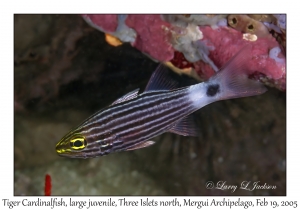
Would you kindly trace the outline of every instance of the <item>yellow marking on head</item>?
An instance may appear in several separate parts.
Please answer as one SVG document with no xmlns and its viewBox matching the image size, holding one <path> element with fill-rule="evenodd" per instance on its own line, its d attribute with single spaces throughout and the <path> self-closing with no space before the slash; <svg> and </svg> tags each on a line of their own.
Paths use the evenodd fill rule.
<svg viewBox="0 0 300 210">
<path fill-rule="evenodd" d="M 57 153 L 61 154 L 66 152 L 70 152 L 72 150 L 70 149 L 60 149 L 55 151 L 57 151 Z"/>
<path fill-rule="evenodd" d="M 85 148 L 87 144 L 87 143 L 84 137 L 82 136 L 78 136 L 80 135 L 76 136 L 72 139 L 70 141 L 70 147 L 75 150 L 80 150 Z"/>
</svg>

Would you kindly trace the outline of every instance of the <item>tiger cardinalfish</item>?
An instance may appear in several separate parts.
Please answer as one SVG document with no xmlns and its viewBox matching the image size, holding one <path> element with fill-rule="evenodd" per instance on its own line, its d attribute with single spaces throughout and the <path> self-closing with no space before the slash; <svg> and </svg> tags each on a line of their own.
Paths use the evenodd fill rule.
<svg viewBox="0 0 300 210">
<path fill-rule="evenodd" d="M 246 63 L 251 59 L 251 51 L 252 47 L 247 46 L 238 53 L 215 75 L 205 82 L 181 88 L 176 88 L 176 82 L 168 77 L 168 69 L 161 64 L 152 75 L 144 92 L 138 95 L 139 88 L 133 91 L 120 98 L 107 107 L 94 114 L 77 127 L 64 136 L 56 146 L 56 150 L 59 155 L 72 158 L 89 158 L 107 155 L 114 152 L 134 150 L 150 146 L 154 144 L 150 139 L 166 132 L 170 132 L 185 136 L 197 136 L 197 128 L 193 123 L 190 114 L 210 103 L 222 100 L 256 95 L 264 93 L 267 89 L 259 82 L 248 79 Z"/>
</svg>

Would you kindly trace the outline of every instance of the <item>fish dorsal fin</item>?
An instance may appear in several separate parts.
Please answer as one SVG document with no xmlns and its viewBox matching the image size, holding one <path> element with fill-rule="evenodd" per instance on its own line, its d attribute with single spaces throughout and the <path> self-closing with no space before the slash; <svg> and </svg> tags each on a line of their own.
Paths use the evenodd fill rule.
<svg viewBox="0 0 300 210">
<path fill-rule="evenodd" d="M 155 142 L 153 141 L 148 141 L 140 143 L 136 145 L 134 145 L 134 146 L 127 149 L 125 150 L 127 151 L 139 149 L 153 145 Z"/>
<path fill-rule="evenodd" d="M 193 117 L 190 115 L 182 119 L 172 127 L 172 128 L 168 131 L 179 135 L 188 136 L 198 136 L 199 132 L 199 130 L 197 126 L 195 124 Z"/>
<path fill-rule="evenodd" d="M 130 100 L 137 97 L 138 95 L 139 89 L 140 88 L 136 89 L 135 90 L 128 93 L 115 101 L 110 105 L 112 105 L 120 103 L 126 101 Z"/>
<path fill-rule="evenodd" d="M 151 77 L 145 89 L 145 92 L 159 90 L 169 90 L 174 89 L 178 86 L 178 82 L 172 79 L 169 75 L 169 69 L 165 66 L 162 64 L 160 64 L 154 72 Z"/>
</svg>

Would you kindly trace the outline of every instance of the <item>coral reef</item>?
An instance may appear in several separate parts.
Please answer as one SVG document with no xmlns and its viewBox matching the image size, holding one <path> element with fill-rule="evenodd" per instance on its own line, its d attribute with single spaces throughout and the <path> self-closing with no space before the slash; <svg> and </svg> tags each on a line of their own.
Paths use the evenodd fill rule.
<svg viewBox="0 0 300 210">
<path fill-rule="evenodd" d="M 188 26 L 189 25 L 209 25 L 214 28 L 216 28 L 219 26 L 224 26 L 226 23 L 226 16 L 228 15 L 162 15 L 162 19 L 168 22 L 181 27 L 184 28 Z"/>
<path fill-rule="evenodd" d="M 253 19 L 246 15 L 229 15 L 228 18 L 228 24 L 233 28 L 244 33 L 249 33 L 257 35 L 257 37 L 265 37 L 270 35 L 269 31 L 268 30 L 265 25 L 261 22 Z"/>
<path fill-rule="evenodd" d="M 126 28 L 119 33 L 115 32 L 119 30 L 104 30 L 107 23 L 106 17 L 98 18 L 93 15 L 83 15 L 89 24 L 102 31 L 117 37 L 121 40 L 126 42 L 124 37 L 130 29 L 135 31 L 131 37 L 130 43 L 139 50 L 148 55 L 156 61 L 167 62 L 171 62 L 174 66 L 182 69 L 190 66 L 198 75 L 201 79 L 205 80 L 212 76 L 215 72 L 243 46 L 250 43 L 254 45 L 252 59 L 249 63 L 250 71 L 249 77 L 253 79 L 259 80 L 267 85 L 278 88 L 280 90 L 285 90 L 286 86 L 285 79 L 286 75 L 285 58 L 285 23 L 286 19 L 285 15 L 221 15 L 189 15 L 119 15 L 119 22 L 112 25 L 118 25 L 118 28 Z M 273 48 L 280 48 L 276 58 L 268 56 Z"/>
<path fill-rule="evenodd" d="M 82 15 L 83 17 L 87 22 L 89 24 L 93 27 L 99 30 L 104 31 L 114 36 L 119 38 L 121 41 L 126 42 L 133 42 L 136 38 L 136 33 L 133 29 L 128 27 L 125 23 L 125 21 L 127 17 L 127 15 Z"/>
<path fill-rule="evenodd" d="M 285 58 L 283 54 L 279 53 L 276 55 L 278 59 L 274 59 L 274 56 L 269 57 L 270 50 L 274 49 L 272 48 L 280 49 L 280 47 L 276 40 L 269 33 L 269 36 L 264 38 L 259 38 L 253 43 L 252 56 L 252 60 L 249 60 L 248 69 L 253 74 L 260 74 L 262 75 L 260 79 L 267 78 L 265 79 L 273 80 L 272 84 L 268 84 L 274 86 L 281 90 L 285 90 L 286 87 L 285 78 L 286 73 Z M 208 40 L 210 43 L 214 43 L 215 50 L 209 51 L 209 56 L 216 66 L 220 68 L 234 55 L 238 52 L 241 48 L 250 42 L 244 39 L 243 38 L 242 33 L 233 29 L 229 28 L 222 28 L 215 30 L 209 27 L 205 26 L 200 28 L 204 35 L 204 39 L 200 41 Z M 214 71 L 212 67 L 206 63 L 202 61 L 197 61 L 194 65 L 197 72 L 204 77 L 208 78 L 214 74 Z"/>
<path fill-rule="evenodd" d="M 141 15 L 129 15 L 126 20 L 126 24 L 137 32 L 137 36 L 136 40 L 131 44 L 142 52 L 148 54 L 156 60 L 163 61 L 167 61 L 173 58 L 174 50 L 171 44 L 167 41 L 167 37 L 169 33 L 163 29 L 170 27 L 171 25 L 161 19 L 159 15 L 149 15 L 145 16 Z"/>
</svg>

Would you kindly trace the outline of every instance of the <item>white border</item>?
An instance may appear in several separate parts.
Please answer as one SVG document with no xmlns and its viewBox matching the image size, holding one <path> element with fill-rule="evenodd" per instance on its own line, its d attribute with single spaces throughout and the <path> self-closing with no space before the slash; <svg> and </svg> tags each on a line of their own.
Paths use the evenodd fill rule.
<svg viewBox="0 0 300 210">
<path fill-rule="evenodd" d="M 199 0 L 191 1 L 187 0 L 168 3 L 167 1 L 123 1 L 119 0 L 107 1 L 59 1 L 55 0 L 49 1 L 34 1 L 2 1 L 0 5 L 1 11 L 1 70 L 1 88 L 1 117 L 2 121 L 1 146 L 1 154 L 0 207 L 3 203 L 2 198 L 7 198 L 11 200 L 22 200 L 24 197 L 13 197 L 13 109 L 13 34 L 13 14 L 16 13 L 179 13 L 183 14 L 200 13 L 287 13 L 288 24 L 287 39 L 287 107 L 287 197 L 268 197 L 267 200 L 299 200 L 299 151 L 299 126 L 298 122 L 300 118 L 299 113 L 299 83 L 298 79 L 300 67 L 298 62 L 299 58 L 300 26 L 299 6 L 292 1 L 276 1 L 272 0 L 256 1 L 241 1 L 232 0 L 228 1 L 212 0 L 211 1 Z M 242 199 L 255 201 L 262 197 L 242 197 Z M 171 199 L 171 197 L 154 197 L 158 200 L 162 200 Z M 196 200 L 206 200 L 206 197 L 191 197 Z M 238 197 L 228 197 L 235 200 Z M 134 197 L 128 197 L 128 199 L 134 199 Z M 132 209 L 132 207 L 126 207 L 126 209 Z M 171 207 L 164 209 L 174 209 Z M 213 199 L 212 196 L 207 199 Z M 221 199 L 220 196 L 215 199 Z"/>
</svg>

